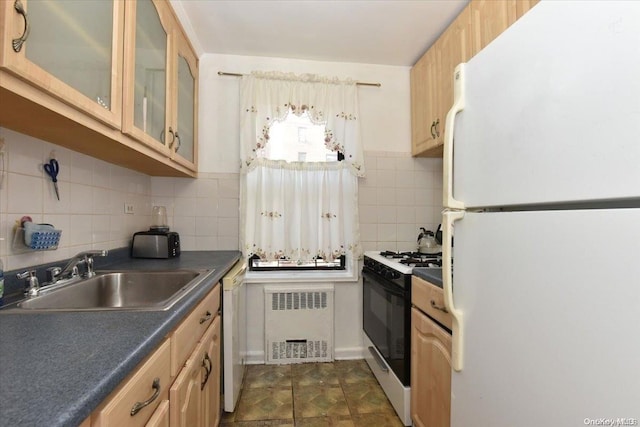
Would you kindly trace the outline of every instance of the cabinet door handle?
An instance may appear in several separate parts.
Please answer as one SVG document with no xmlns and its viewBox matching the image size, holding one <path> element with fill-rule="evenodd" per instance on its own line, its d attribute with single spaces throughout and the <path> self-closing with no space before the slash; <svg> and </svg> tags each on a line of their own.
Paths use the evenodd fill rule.
<svg viewBox="0 0 640 427">
<path fill-rule="evenodd" d="M 436 137 L 440 137 L 440 133 L 438 129 L 439 123 L 439 119 L 437 119 L 434 123 L 435 138 Z"/>
<path fill-rule="evenodd" d="M 205 356 L 202 362 L 202 367 L 206 368 L 205 369 L 205 378 L 201 383 L 201 390 L 203 390 L 205 386 L 208 381 L 210 374 L 212 370 L 212 362 L 207 352 L 205 352 Z M 208 362 L 208 368 L 206 362 Z"/>
<path fill-rule="evenodd" d="M 202 324 L 206 322 L 212 318 L 212 314 L 210 311 L 206 311 L 206 312 L 205 316 L 201 317 L 199 323 Z"/>
<path fill-rule="evenodd" d="M 130 414 L 132 416 L 136 415 L 139 411 L 150 404 L 159 396 L 161 387 L 160 384 L 160 379 L 157 377 L 153 380 L 152 387 L 155 390 L 152 396 L 147 400 L 143 402 L 136 402 L 131 409 Z"/>
<path fill-rule="evenodd" d="M 15 0 L 14 4 L 14 8 L 18 14 L 22 15 L 25 23 L 25 28 L 23 33 L 21 37 L 12 40 L 12 47 L 15 52 L 20 52 L 22 46 L 27 39 L 29 35 L 30 31 L 30 25 L 28 21 L 27 14 L 20 0 Z"/>
<path fill-rule="evenodd" d="M 170 142 L 169 143 L 169 148 L 172 148 L 176 138 L 176 134 L 173 130 L 172 127 L 169 127 L 169 133 L 171 134 L 172 138 Z"/>
<path fill-rule="evenodd" d="M 434 132 L 435 125 L 435 121 L 433 121 L 430 128 L 430 132 L 433 139 L 434 137 L 434 140 L 436 136 L 435 135 L 435 130 Z"/>
<path fill-rule="evenodd" d="M 449 313 L 449 312 L 446 307 L 442 306 L 438 306 L 434 300 L 431 300 L 430 303 L 431 303 L 431 307 L 435 309 L 439 310 L 445 313 Z"/>
<path fill-rule="evenodd" d="M 175 133 L 175 139 L 177 142 L 175 150 L 175 152 L 179 152 L 178 151 L 181 145 L 181 140 L 179 135 L 177 131 Z"/>
</svg>

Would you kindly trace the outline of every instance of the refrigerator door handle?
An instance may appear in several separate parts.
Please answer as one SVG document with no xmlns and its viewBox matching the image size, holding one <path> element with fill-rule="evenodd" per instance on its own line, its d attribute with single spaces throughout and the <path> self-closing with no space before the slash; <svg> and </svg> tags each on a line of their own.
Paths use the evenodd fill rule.
<svg viewBox="0 0 640 427">
<path fill-rule="evenodd" d="M 443 213 L 443 220 L 442 229 L 443 233 L 442 246 L 442 273 L 444 297 L 444 304 L 446 308 L 452 315 L 452 368 L 456 371 L 461 371 L 463 368 L 463 352 L 464 336 L 463 313 L 455 307 L 453 299 L 452 282 L 452 229 L 454 222 L 464 218 L 465 211 L 453 211 L 445 210 Z"/>
<path fill-rule="evenodd" d="M 443 153 L 443 207 L 453 209 L 465 209 L 465 205 L 462 201 L 456 200 L 453 196 L 453 161 L 454 141 L 453 134 L 456 114 L 465 108 L 465 96 L 464 89 L 465 69 L 466 63 L 461 63 L 454 70 L 454 83 L 453 87 L 454 95 L 454 100 L 452 108 L 447 113 L 445 124 L 445 129 Z"/>
</svg>

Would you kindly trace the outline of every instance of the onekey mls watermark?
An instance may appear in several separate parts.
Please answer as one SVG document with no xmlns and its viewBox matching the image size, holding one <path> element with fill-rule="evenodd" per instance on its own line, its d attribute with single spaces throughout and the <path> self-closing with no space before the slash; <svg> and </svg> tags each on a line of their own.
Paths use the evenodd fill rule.
<svg viewBox="0 0 640 427">
<path fill-rule="evenodd" d="M 639 422 L 638 418 L 584 418 L 584 425 L 591 426 L 612 426 L 610 427 L 619 426 L 638 426 Z"/>
</svg>

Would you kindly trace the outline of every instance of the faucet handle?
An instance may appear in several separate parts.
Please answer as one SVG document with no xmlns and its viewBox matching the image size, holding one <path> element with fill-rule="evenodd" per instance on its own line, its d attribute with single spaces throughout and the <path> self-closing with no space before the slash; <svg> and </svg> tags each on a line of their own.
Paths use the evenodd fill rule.
<svg viewBox="0 0 640 427">
<path fill-rule="evenodd" d="M 16 276 L 19 279 L 25 279 L 30 280 L 28 279 L 36 278 L 37 280 L 36 274 L 36 270 L 28 270 L 21 273 L 17 273 Z"/>
<path fill-rule="evenodd" d="M 39 284 L 38 279 L 36 275 L 36 270 L 28 270 L 21 273 L 16 274 L 17 279 L 25 279 L 25 295 L 34 296 L 38 295 L 39 291 Z"/>
</svg>

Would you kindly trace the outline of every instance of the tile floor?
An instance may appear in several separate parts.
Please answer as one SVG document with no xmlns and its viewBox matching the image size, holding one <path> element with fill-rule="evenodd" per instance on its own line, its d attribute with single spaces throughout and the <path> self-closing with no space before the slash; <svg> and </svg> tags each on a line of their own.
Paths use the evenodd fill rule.
<svg viewBox="0 0 640 427">
<path fill-rule="evenodd" d="M 239 426 L 252 427 L 283 426 L 292 427 L 394 427 L 403 425 L 364 360 L 350 360 L 331 363 L 314 363 L 290 365 L 249 365 L 238 404 L 234 413 L 223 412 L 221 425 L 225 427 Z"/>
</svg>

